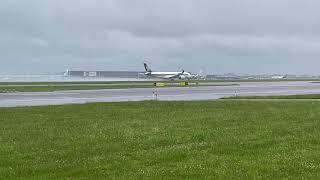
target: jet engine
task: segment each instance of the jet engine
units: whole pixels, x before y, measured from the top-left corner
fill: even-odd
[[[187,77],[184,75],[180,75],[179,78],[181,80],[185,80]]]

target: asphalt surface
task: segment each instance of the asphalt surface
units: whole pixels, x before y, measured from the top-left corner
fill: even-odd
[[[238,86],[210,86],[188,87],[154,88],[117,89],[93,90],[76,90],[68,91],[46,92],[15,93],[6,93],[0,94],[0,107],[32,106],[45,105],[72,104],[76,104],[92,102],[113,102],[132,101],[151,100],[156,98],[159,100],[205,100],[218,99],[223,97],[238,96],[255,96],[278,95],[318,94],[320,94],[320,83],[302,82],[240,82]]]

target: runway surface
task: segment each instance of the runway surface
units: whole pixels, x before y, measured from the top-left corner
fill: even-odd
[[[223,97],[238,96],[254,96],[277,95],[287,95],[310,94],[320,94],[320,83],[302,82],[240,82],[238,86],[210,86],[167,88],[146,88],[124,89],[87,90],[81,90],[50,92],[11,93],[6,93],[0,94],[0,107],[32,106],[43,105],[74,104],[93,102],[111,102],[132,101],[151,100],[155,98],[154,94],[158,94],[158,100],[203,100],[218,99]]]

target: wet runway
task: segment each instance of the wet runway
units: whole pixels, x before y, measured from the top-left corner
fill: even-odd
[[[302,82],[242,82],[237,86],[210,86],[167,88],[147,88],[125,89],[88,90],[82,90],[51,92],[13,93],[6,93],[0,94],[0,107],[32,106],[41,105],[75,104],[94,102],[111,102],[132,101],[151,100],[156,98],[155,94],[157,94],[157,99],[160,100],[205,100],[218,99],[223,97],[238,96],[254,96],[277,95],[287,95],[310,94],[320,94],[320,83]]]

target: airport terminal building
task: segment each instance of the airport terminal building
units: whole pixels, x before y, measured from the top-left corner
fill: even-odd
[[[146,78],[143,72],[131,71],[66,71],[65,76],[69,77],[82,78],[124,78],[135,79]]]

